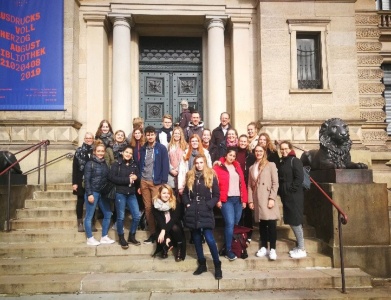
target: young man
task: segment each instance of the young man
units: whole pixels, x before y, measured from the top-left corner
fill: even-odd
[[[173,127],[172,129],[172,116],[168,114],[165,114],[162,120],[163,126],[158,132],[157,141],[163,145],[167,148],[169,143],[171,139]]]
[[[204,124],[201,120],[200,113],[197,111],[193,111],[191,115],[191,121],[185,131],[185,138],[187,142],[189,142],[189,138],[194,134],[197,134],[201,139],[204,128]]]
[[[220,125],[213,130],[212,135],[211,142],[217,146],[219,146],[222,141],[224,141],[227,131],[231,128],[230,121],[230,114],[226,112],[222,112],[220,116]]]
[[[143,242],[146,244],[154,243],[156,239],[155,232],[155,221],[152,212],[153,198],[158,195],[158,190],[161,184],[167,183],[169,171],[169,162],[167,148],[163,145],[156,142],[156,129],[152,126],[147,126],[144,131],[146,139],[146,144],[140,149],[140,156],[139,167],[141,175],[141,180],[140,187],[145,207],[145,213],[150,233],[150,237]]]

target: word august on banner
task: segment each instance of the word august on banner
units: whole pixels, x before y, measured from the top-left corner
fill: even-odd
[[[47,53],[45,47],[42,47],[40,39],[36,39],[34,35],[35,29],[35,23],[41,19],[39,12],[22,18],[19,18],[3,12],[0,12],[0,20],[4,20],[14,25],[14,31],[10,32],[0,29],[0,38],[11,41],[9,49],[0,48],[0,66],[13,70],[20,73],[20,80],[27,80],[41,74],[41,57]]]

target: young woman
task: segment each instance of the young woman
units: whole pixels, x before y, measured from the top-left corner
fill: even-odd
[[[211,142],[211,136],[212,134],[210,129],[204,128],[202,135],[202,145],[204,149],[208,150],[211,158],[212,163],[213,162],[217,160],[218,160],[219,156],[218,155],[218,149],[216,145],[212,143]]]
[[[259,223],[259,229],[261,245],[260,249],[255,256],[262,257],[267,255],[268,241],[270,245],[269,257],[271,261],[277,259],[276,247],[277,233],[277,222],[280,218],[280,211],[277,203],[278,179],[277,169],[274,163],[267,160],[266,149],[258,145],[257,145],[254,150],[256,161],[249,171],[248,192],[248,201],[250,209],[254,210],[254,220]]]
[[[168,184],[176,191],[178,187],[178,178],[179,168],[180,162],[188,146],[185,140],[184,134],[182,128],[177,126],[173,129],[171,141],[168,145],[168,151],[170,166],[170,168],[168,180]]]
[[[198,260],[198,269],[192,274],[199,275],[207,271],[206,262],[203,250],[202,241],[202,236],[204,236],[212,256],[215,268],[215,279],[222,279],[222,274],[221,265],[215,240],[213,235],[213,231],[215,224],[213,209],[219,199],[220,195],[217,179],[212,169],[208,167],[206,157],[201,154],[195,156],[193,167],[187,174],[186,185],[183,194],[183,201],[185,208],[185,214],[184,218],[185,226],[190,229],[194,240],[194,244]]]
[[[251,122],[247,125],[248,143],[248,148],[250,151],[254,151],[253,150],[258,143],[259,137],[257,133],[257,125],[255,122]]]
[[[290,256],[293,258],[302,258],[307,256],[307,255],[304,245],[304,238],[302,225],[303,221],[304,207],[304,192],[302,186],[304,176],[303,171],[303,165],[300,159],[297,159],[291,143],[287,141],[280,142],[280,149],[282,157],[278,173],[279,179],[279,194],[281,198],[283,206],[283,213],[284,223],[290,225],[294,233],[297,240],[297,246],[289,252]]]
[[[239,163],[243,172],[246,186],[247,187],[248,180],[249,174],[249,170],[255,161],[256,160],[254,155],[249,149],[249,140],[247,136],[243,134],[239,138],[239,145],[237,153],[236,159]],[[252,210],[247,206],[243,209],[242,216],[240,222],[241,225],[248,228],[253,228],[253,221]],[[252,230],[248,232],[247,238],[247,242],[250,243],[252,238]]]
[[[260,133],[258,141],[258,145],[262,146],[262,147],[266,148],[267,158],[268,161],[270,162],[274,162],[278,170],[280,163],[280,158],[278,154],[277,150],[271,140],[270,136],[266,133]]]
[[[113,151],[114,159],[117,160],[122,156],[122,153],[124,150],[128,145],[128,144],[125,138],[125,132],[122,130],[117,130],[114,134],[114,140],[113,147],[112,145]]]
[[[185,186],[186,177],[186,173],[193,167],[194,159],[197,154],[203,154],[206,158],[208,167],[212,167],[211,159],[208,151],[202,147],[202,143],[200,138],[196,133],[190,137],[189,142],[189,148],[185,152],[181,159],[179,167],[178,180],[178,189],[180,194],[182,193]]]
[[[100,141],[96,141],[94,147],[92,160],[86,163],[84,172],[85,186],[85,199],[86,213],[84,222],[87,239],[87,245],[91,245],[96,246],[100,244],[110,244],[116,242],[108,237],[108,232],[110,223],[110,219],[112,214],[109,201],[100,195],[100,191],[102,186],[106,184],[109,174],[109,170],[104,158],[105,152],[105,145]],[[97,204],[99,206],[104,216],[102,224],[102,238],[98,241],[92,236],[91,223]]]
[[[73,159],[72,180],[72,184],[73,194],[77,195],[76,213],[77,217],[78,232],[84,232],[83,219],[82,221],[83,215],[84,198],[85,190],[83,184],[84,169],[87,162],[92,158],[93,152],[92,145],[94,141],[93,134],[89,132],[86,132],[84,137],[84,141],[81,147],[77,148]]]
[[[106,120],[102,120],[99,125],[95,135],[95,139],[97,140],[101,140],[105,147],[106,147],[105,158],[107,165],[110,166],[114,161],[114,156],[112,147],[113,147],[114,140],[114,136],[111,124]]]
[[[167,184],[163,184],[159,187],[158,196],[154,199],[152,211],[157,224],[157,241],[158,245],[155,253],[162,252],[161,257],[163,258],[167,258],[167,253],[175,244],[177,247],[177,253],[174,260],[178,262],[185,260],[186,254],[186,242],[180,216],[180,209],[177,204],[176,198],[171,187]]]
[[[139,208],[136,196],[135,182],[139,179],[139,171],[137,165],[133,159],[133,149],[128,145],[122,152],[122,157],[119,157],[118,161],[113,163],[111,167],[109,179],[116,185],[116,189],[115,204],[117,215],[116,223],[118,236],[119,236],[119,243],[123,249],[127,249],[129,247],[124,237],[124,228],[125,208],[128,207],[132,217],[131,225],[129,231],[128,242],[134,245],[140,245],[140,242],[136,240],[135,236],[140,218]]]
[[[246,208],[247,198],[247,190],[242,170],[239,163],[236,160],[236,148],[228,148],[225,157],[220,158],[219,163],[216,163],[213,168],[217,174],[220,191],[220,198],[217,207],[220,208],[222,213],[225,224],[224,233],[225,240],[226,258],[231,261],[237,258],[235,254],[231,250],[232,241],[234,226],[238,224],[242,214],[242,209]]]
[[[145,137],[143,131],[143,129],[139,128],[133,130],[129,144],[133,149],[134,153],[133,156],[133,158],[137,163],[140,159],[140,152],[141,148],[145,143]]]
[[[228,129],[225,140],[218,145],[218,153],[219,158],[224,157],[225,157],[228,148],[238,147],[238,134],[236,130],[237,129],[231,128],[229,129]]]

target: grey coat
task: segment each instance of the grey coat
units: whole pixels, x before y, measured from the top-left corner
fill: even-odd
[[[279,206],[277,201],[278,181],[278,175],[276,165],[272,162],[268,162],[264,168],[256,178],[255,173],[259,165],[256,163],[251,166],[249,170],[248,189],[248,203],[254,203],[254,218],[257,223],[260,220],[279,220],[281,216]],[[269,199],[274,200],[275,204],[273,208],[269,209],[268,206],[267,208]]]

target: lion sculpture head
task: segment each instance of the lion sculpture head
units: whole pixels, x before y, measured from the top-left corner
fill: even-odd
[[[350,139],[349,130],[348,126],[342,119],[338,118],[332,118],[325,121],[321,126],[319,132],[319,136],[320,146],[331,149],[337,148],[339,149],[338,153],[345,152],[349,152],[351,148],[352,142]]]

